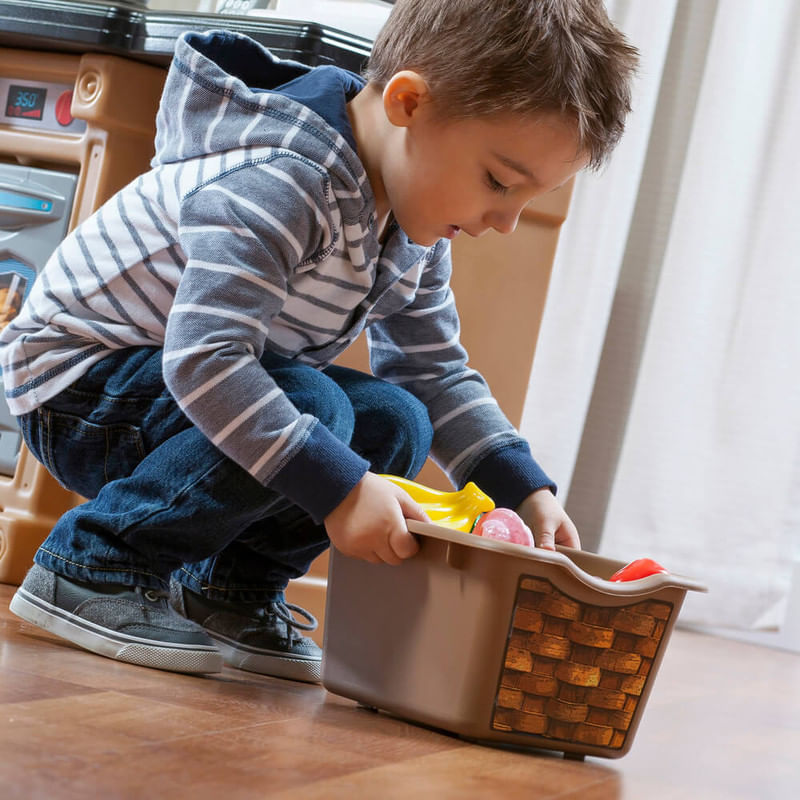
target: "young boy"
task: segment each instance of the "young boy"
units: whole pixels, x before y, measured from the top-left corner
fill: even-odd
[[[41,547],[10,607],[20,616],[98,654],[176,672],[215,672],[225,663],[258,672],[309,681],[319,680],[321,650],[300,632],[314,627],[294,617],[283,591],[331,543],[346,555],[397,565],[418,549],[403,520],[426,518],[411,498],[379,473],[415,476],[430,451],[458,487],[473,479],[501,506],[519,509],[541,547],[579,546],[577,532],[554,496],[555,488],[498,407],[481,376],[468,367],[449,281],[451,238],[512,231],[525,204],[606,158],[623,130],[636,54],[609,22],[599,0],[499,0],[490,7],[478,0],[398,0],[374,47],[364,80],[344,70],[279,61],[246,37],[218,32],[186,35],[178,42],[159,111],[153,168],[119,193],[68,236],[47,264],[19,315],[1,334],[5,394],[30,450],[62,483],[90,500],[64,514]],[[375,378],[330,364],[366,328]]]

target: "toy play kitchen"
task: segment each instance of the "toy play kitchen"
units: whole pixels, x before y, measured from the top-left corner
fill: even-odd
[[[12,319],[41,268],[64,235],[116,191],[147,168],[152,155],[156,112],[165,74],[177,37],[184,31],[225,27],[255,37],[279,55],[313,65],[334,62],[358,71],[370,48],[367,39],[310,22],[150,11],[140,2],[65,2],[61,0],[0,0],[0,267],[0,326]],[[0,396],[0,582],[20,583],[32,561],[33,554],[60,515],[82,499],[60,487],[27,451],[21,441],[16,422]]]
[[[0,234],[0,302],[3,325],[13,318],[41,268],[66,232],[145,167],[151,155],[155,112],[163,79],[162,69],[100,53],[81,55],[56,52],[40,52],[5,46],[8,21],[4,16],[0,45]],[[0,398],[0,581],[18,583],[31,563],[33,553],[62,512],[80,500],[57,484],[21,444],[16,422]]]

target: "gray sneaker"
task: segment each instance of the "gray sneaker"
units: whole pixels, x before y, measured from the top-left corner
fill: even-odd
[[[312,683],[320,683],[322,651],[313,640],[302,635],[299,631],[311,631],[317,627],[317,620],[301,607],[283,602],[260,604],[213,600],[192,592],[173,579],[170,586],[170,602],[179,613],[202,626],[221,650],[226,664],[239,669],[271,676]],[[305,616],[309,623],[299,622],[292,612]]]
[[[23,619],[95,653],[129,663],[165,670],[188,673],[219,673],[223,666],[222,655],[202,628],[181,617],[168,605],[168,592],[110,584],[91,584],[70,580],[35,564],[11,600],[10,610]]]

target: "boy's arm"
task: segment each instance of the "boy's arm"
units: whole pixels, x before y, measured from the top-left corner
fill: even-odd
[[[233,171],[207,183],[182,202],[179,236],[187,259],[166,328],[163,362],[165,382],[183,411],[212,443],[264,485],[275,489],[306,510],[319,523],[336,508],[360,481],[368,469],[368,463],[330,433],[314,416],[300,413],[259,363],[268,335],[288,296],[290,274],[320,250],[329,246],[333,231],[323,213],[326,186],[321,181],[318,190],[294,191],[292,186],[312,183],[303,171],[312,168],[288,157],[259,169]]]
[[[180,234],[188,260],[167,326],[164,350],[164,375],[168,387],[188,417],[220,449],[257,479],[305,509],[317,523],[324,523],[332,543],[346,555],[395,564],[415,553],[418,545],[405,526],[405,518],[428,519],[422,509],[403,491],[368,470],[369,464],[309,414],[301,414],[259,364],[268,333],[286,300],[291,272],[313,260],[315,251],[329,249],[334,233],[322,210],[327,187],[320,185],[316,194],[311,191],[293,192],[289,187],[313,184],[313,178],[296,172],[314,168],[289,158],[287,174],[277,179],[267,171],[259,176],[258,195],[281,201],[266,204],[247,201],[247,191],[232,174],[213,182],[183,204]],[[323,314],[315,305],[316,319]]]
[[[555,497],[555,485],[531,456],[529,445],[518,433],[500,409],[483,377],[467,365],[467,354],[459,339],[460,325],[449,281],[451,270],[449,242],[440,241],[424,271],[414,300],[400,312],[375,323],[368,330],[371,364],[376,375],[403,386],[426,403],[434,429],[432,456],[456,486],[461,487],[473,480],[500,506],[519,510],[533,532],[539,546],[551,547],[553,541],[578,547],[577,533]]]

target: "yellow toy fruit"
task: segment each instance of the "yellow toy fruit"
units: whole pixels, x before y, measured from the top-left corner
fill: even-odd
[[[432,522],[438,525],[465,532],[470,532],[478,516],[495,508],[494,502],[474,482],[469,482],[459,491],[447,492],[433,489],[405,478],[389,475],[382,475],[387,479],[406,491],[423,509],[428,515]]]

